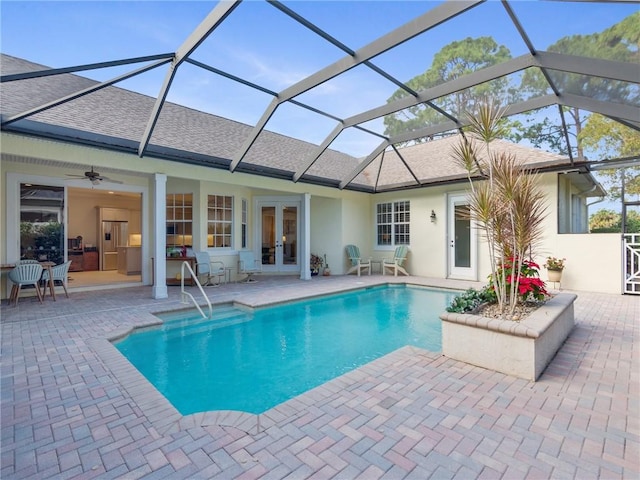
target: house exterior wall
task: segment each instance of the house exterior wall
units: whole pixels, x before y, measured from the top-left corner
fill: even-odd
[[[88,187],[86,179],[69,181],[64,175],[83,171],[88,163],[94,165],[99,172],[101,165],[133,173],[130,175],[108,173],[108,177],[125,182],[117,188],[143,192],[146,197],[153,196],[153,173],[162,173],[168,176],[167,193],[193,193],[197,219],[194,223],[194,247],[204,249],[206,245],[206,208],[207,194],[234,195],[234,248],[228,251],[210,250],[211,259],[221,259],[226,265],[235,267],[235,256],[240,246],[241,202],[244,197],[248,202],[249,248],[253,248],[253,198],[262,195],[311,195],[310,215],[311,221],[311,252],[326,255],[333,275],[343,274],[346,270],[345,244],[359,245],[363,256],[378,259],[392,257],[393,248],[376,246],[376,205],[381,202],[407,200],[411,202],[411,240],[407,269],[411,274],[425,277],[446,278],[449,243],[447,228],[447,194],[465,191],[466,184],[432,187],[373,195],[249,175],[149,158],[140,158],[133,155],[39,139],[2,132],[2,154],[0,191],[5,208],[0,210],[0,232],[2,236],[1,263],[16,260],[8,257],[7,241],[9,230],[16,227],[8,224],[7,173],[13,173],[53,179],[61,185]],[[558,196],[557,174],[541,175],[542,186],[548,199],[549,214],[544,224],[545,236],[536,259],[542,263],[547,255],[568,258],[561,286],[565,289],[621,293],[621,255],[620,234],[558,234],[558,213],[564,203]],[[153,244],[153,202],[148,199],[143,205],[143,237],[148,246]],[[486,246],[479,240],[477,280],[484,281],[490,271]],[[147,250],[143,263],[143,281],[149,285],[151,279],[151,252]],[[21,162],[21,158],[42,159],[36,163]],[[3,275],[2,295],[6,299],[6,282]],[[93,188],[106,190],[113,185],[105,184]],[[437,221],[431,222],[430,215],[432,210],[436,213]],[[546,280],[546,272],[542,269],[541,276]],[[55,167],[51,162],[60,162]]]
[[[554,287],[563,289],[612,293],[621,293],[622,264],[621,255],[621,234],[558,234],[558,226],[564,217],[563,210],[570,218],[571,202],[566,203],[566,197],[559,198],[559,191],[566,191],[570,197],[571,188],[558,189],[558,173],[544,173],[539,179],[547,201],[547,215],[543,223],[544,235],[533,259],[542,266],[548,256],[567,258],[567,266],[564,271],[561,284]],[[466,192],[465,184],[434,187],[375,195],[372,200],[369,216],[372,220],[370,246],[374,258],[390,258],[394,252],[392,247],[377,248],[375,244],[376,208],[377,203],[407,200],[411,201],[411,242],[406,268],[412,275],[441,278],[448,278],[448,254],[449,242],[447,226],[447,194]],[[478,231],[478,272],[476,280],[484,282],[491,272],[487,245]],[[547,282],[547,271],[542,267],[539,274]],[[430,222],[431,209],[436,213],[436,222]],[[560,174],[561,181],[566,180]]]
[[[429,188],[410,190],[404,192],[388,193],[376,195],[371,201],[371,211],[369,216],[372,223],[369,243],[374,259],[392,258],[395,247],[381,247],[377,245],[376,232],[376,212],[378,203],[392,202],[406,200],[410,201],[410,231],[411,241],[406,263],[406,270],[413,275],[440,278],[446,278],[447,272],[447,193],[454,189],[459,192],[460,186],[451,187],[438,186]],[[436,221],[432,223],[430,217],[432,209],[436,214]]]

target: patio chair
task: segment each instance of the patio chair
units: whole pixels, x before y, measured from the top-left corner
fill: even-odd
[[[9,272],[8,277],[12,282],[13,284],[10,296],[9,302],[17,305],[21,289],[24,286],[34,286],[39,300],[42,304],[43,296],[38,285],[42,277],[43,267],[38,263],[28,263],[26,264],[19,264]]]
[[[63,287],[66,297],[69,298],[67,289],[68,275],[69,268],[71,264],[71,260],[70,260],[62,264],[56,265],[51,268],[51,277],[55,286],[61,285]],[[41,279],[44,285],[44,292],[46,292],[46,286],[49,281],[49,272],[44,269]]]
[[[395,250],[393,259],[383,259],[382,266],[382,271],[384,276],[386,271],[386,270],[393,271],[395,277],[399,272],[403,274],[408,276],[409,274],[403,266],[407,256],[408,252],[408,247],[403,245],[402,246],[398,246]]]
[[[239,251],[238,272],[240,274],[247,275],[247,277],[242,281],[243,283],[256,282],[256,281],[253,277],[254,274],[262,272],[261,263],[256,260],[253,251],[247,250]]]
[[[368,274],[371,275],[371,258],[366,261],[362,261],[360,254],[359,248],[354,245],[346,245],[346,250],[347,256],[350,262],[350,267],[346,273],[347,275],[356,271],[358,276],[361,276],[361,270],[368,270]]]
[[[211,261],[208,252],[195,252],[196,263],[195,266],[195,272],[200,282],[200,277],[206,275],[205,281],[200,283],[203,286],[212,286],[216,287],[221,285],[221,280],[225,275],[225,266],[223,262],[219,261]],[[212,277],[217,277],[218,279],[216,283],[212,283]]]

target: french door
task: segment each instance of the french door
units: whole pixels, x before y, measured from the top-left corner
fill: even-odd
[[[257,230],[259,234],[260,255],[263,272],[300,272],[300,215],[301,203],[297,200],[281,199],[283,200],[263,200],[257,202],[257,218],[259,225]]]
[[[458,195],[450,195],[448,199],[448,240],[449,246],[448,263],[449,277],[454,278],[477,280],[477,233],[470,216],[470,207],[466,194],[460,194]]]

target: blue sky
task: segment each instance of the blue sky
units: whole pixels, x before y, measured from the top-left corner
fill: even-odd
[[[216,4],[209,1],[61,1],[1,0],[1,52],[53,67],[61,67],[175,51]],[[194,54],[193,58],[278,92],[346,55],[264,1],[250,0],[242,3]],[[426,70],[437,52],[452,41],[468,37],[491,36],[509,48],[513,57],[527,53],[526,47],[499,1],[490,1],[372,60],[376,64],[404,82]],[[355,50],[441,3],[422,1],[294,1],[283,3],[349,47]],[[543,50],[563,36],[599,32],[638,10],[638,5],[620,3],[513,1],[511,5],[536,48]],[[183,65],[176,76],[168,100],[253,125],[271,100],[270,96],[189,65]],[[343,118],[383,104],[397,87],[364,67],[358,67],[299,96],[298,100]],[[296,107],[284,106],[279,109],[267,125],[268,129],[319,144],[334,127],[335,122]],[[379,138],[355,131],[340,136],[334,147],[357,156],[366,154],[380,142]],[[117,85],[153,96],[157,95],[166,71],[161,68]],[[86,72],[82,74],[98,80],[108,79],[134,67]],[[384,128],[379,119],[367,127],[382,133]]]

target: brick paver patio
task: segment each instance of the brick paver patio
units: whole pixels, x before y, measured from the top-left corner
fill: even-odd
[[[178,288],[170,288],[170,299],[152,300],[150,287],[71,293],[69,300],[60,294],[56,302],[22,298],[17,307],[2,306],[2,452],[1,479],[36,478],[306,479],[547,478],[640,478],[640,359],[637,339],[640,320],[640,297],[579,292],[575,306],[577,326],[539,381],[533,383],[447,359],[438,353],[405,347],[281,405],[256,418],[227,412],[212,412],[182,417],[104,339],[151,320],[151,313],[181,308]],[[396,279],[381,276],[316,278],[306,282],[291,278],[263,278],[257,284],[231,284],[205,290],[214,302],[226,302],[236,299],[254,305],[341,290]],[[466,288],[465,284],[410,278],[417,283]]]

